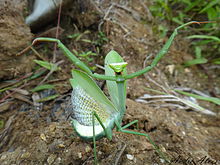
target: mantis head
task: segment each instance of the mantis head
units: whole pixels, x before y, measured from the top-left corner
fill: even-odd
[[[113,69],[115,73],[121,73],[128,64],[127,62],[121,62],[117,63],[111,63],[109,64],[110,68],[112,68]]]

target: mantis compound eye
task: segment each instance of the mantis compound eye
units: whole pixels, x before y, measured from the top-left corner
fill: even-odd
[[[121,62],[119,63],[113,63],[109,64],[110,68],[111,68],[115,71],[113,72],[120,73],[121,73],[128,64],[127,62]]]

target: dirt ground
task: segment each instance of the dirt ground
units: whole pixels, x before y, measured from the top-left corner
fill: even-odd
[[[208,65],[204,67],[194,66],[186,69],[181,65],[185,60],[192,59],[193,55],[189,47],[189,41],[185,40],[180,34],[167,54],[151,72],[128,81],[127,98],[126,102],[127,110],[123,120],[123,125],[138,119],[138,128],[132,126],[128,129],[148,134],[159,147],[162,152],[166,154],[171,163],[165,162],[157,153],[145,137],[121,133],[114,130],[112,141],[103,138],[97,142],[98,159],[99,163],[104,165],[119,164],[123,165],[174,164],[188,165],[203,164],[220,164],[220,125],[219,106],[205,102],[199,102],[202,106],[211,110],[217,114],[207,115],[193,110],[169,107],[162,107],[163,103],[149,104],[140,103],[134,100],[146,94],[152,94],[146,87],[165,92],[161,88],[187,87],[198,90],[215,97],[220,97],[220,81],[219,70],[207,69]],[[46,75],[45,73],[34,80],[23,81],[26,76],[35,71],[37,67],[32,63],[32,59],[40,59],[51,60],[54,46],[46,43],[35,47],[41,56],[37,55],[32,51],[24,53],[14,60],[21,69],[16,70],[16,66],[11,64],[11,57],[26,47],[31,42],[32,36],[53,36],[53,23],[36,34],[31,34],[29,29],[24,23],[24,16],[20,15],[21,19],[18,19],[18,23],[9,27],[4,26],[0,32],[1,46],[0,56],[8,60],[1,59],[1,67],[0,76],[2,80],[0,85],[1,89],[23,82],[16,86],[1,93],[0,114],[0,165],[7,165],[17,164],[24,165],[46,164],[51,165],[85,165],[93,164],[93,143],[81,140],[76,134],[72,128],[65,112],[70,97],[71,89],[68,79],[70,78],[70,71],[73,66],[61,52],[57,51],[57,62],[63,60],[59,66],[63,69],[52,74],[45,83],[57,85],[55,89],[38,92],[29,91],[38,85]],[[100,52],[90,60],[82,59],[90,65],[102,64],[105,55],[112,49],[116,50],[128,64],[128,72],[131,73],[143,68],[146,64],[146,56],[152,55],[152,59],[167,40],[167,38],[161,39],[154,35],[152,25],[145,22],[152,22],[152,17],[147,10],[147,5],[141,1],[116,1],[112,4],[108,1],[98,2],[88,0],[78,6],[79,1],[75,1],[74,7],[62,13],[61,22],[62,33],[60,37],[70,50],[97,51],[94,47],[99,46]],[[74,40],[66,37],[74,33],[82,33],[89,30],[82,38],[97,41],[99,27],[105,32],[108,40],[105,44],[97,45]],[[56,93],[60,96],[51,101],[36,104],[33,98],[47,96]],[[5,22],[16,23],[14,17],[6,17],[6,13],[13,14],[10,3],[4,3],[9,9],[0,15]],[[4,69],[5,65],[9,68],[15,68],[16,72],[11,72],[7,75]],[[22,42],[13,47],[8,47],[18,40]],[[27,30],[25,41],[19,40]],[[24,12],[25,5],[15,10]],[[8,30],[14,26],[21,31]],[[104,72],[97,67],[96,66],[96,72]],[[8,37],[15,35],[12,39],[8,40]],[[28,61],[19,62],[23,58]],[[100,80],[98,84],[104,84]]]

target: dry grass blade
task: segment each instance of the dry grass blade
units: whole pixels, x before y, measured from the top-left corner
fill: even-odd
[[[184,99],[177,96],[171,95],[154,95],[152,96],[148,94],[144,94],[146,95],[140,97],[137,99],[136,100],[137,102],[148,103],[146,104],[158,102],[166,102],[165,106],[173,106],[177,107],[181,109],[187,109],[191,108],[196,111],[199,112],[209,115],[215,115],[217,114],[209,110],[202,107],[195,102],[195,103],[189,100],[191,99]],[[170,102],[179,102],[181,104],[185,105],[185,107],[181,105],[178,106],[178,104],[171,104]],[[160,103],[162,104],[159,106],[164,106],[164,103]],[[167,101],[168,103],[170,104],[167,104]]]

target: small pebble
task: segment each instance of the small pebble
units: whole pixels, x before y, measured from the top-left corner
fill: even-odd
[[[41,139],[46,142],[47,141],[46,138],[45,134],[42,133],[40,136]]]
[[[186,68],[184,69],[185,73],[190,73],[191,72],[190,69]]]
[[[1,158],[1,160],[3,160],[7,158],[7,155],[2,155]]]
[[[86,146],[85,150],[86,152],[90,152],[91,150],[92,149],[88,146]]]
[[[127,158],[127,159],[132,160],[134,159],[134,156],[129,154],[126,154]]]
[[[78,158],[82,159],[80,158],[82,158],[82,153],[78,153]]]
[[[51,124],[49,127],[50,132],[54,132],[56,128],[56,125],[55,124]]]
[[[160,162],[163,163],[165,163],[165,160],[160,158]]]
[[[166,66],[166,70],[168,70],[168,72],[172,75],[173,75],[175,67],[175,65],[171,64],[173,65],[168,65]]]
[[[185,130],[184,132],[183,130],[182,133],[185,137],[186,133]]]
[[[22,154],[21,157],[23,159],[28,159],[30,157],[31,153],[27,152],[26,152]]]
[[[65,145],[63,144],[59,144],[58,147],[61,148],[65,148]]]
[[[53,164],[54,160],[55,162],[56,156],[55,154],[51,154],[48,158],[47,161],[49,165]]]

